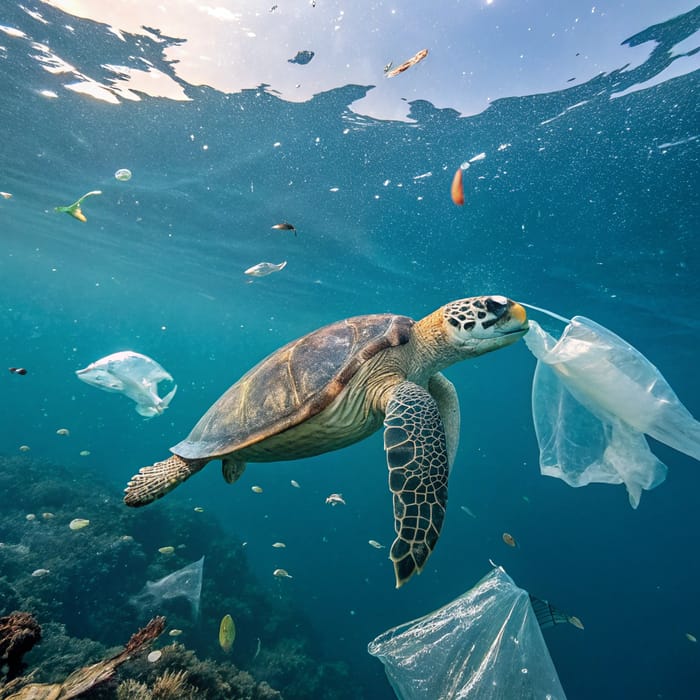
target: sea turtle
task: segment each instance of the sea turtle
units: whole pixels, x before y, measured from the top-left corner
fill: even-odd
[[[282,347],[257,364],[223,394],[200,419],[186,439],[171,448],[172,457],[141,469],[129,482],[124,500],[128,506],[141,506],[160,498],[216,458],[222,460],[224,478],[229,483],[239,479],[248,462],[267,462],[303,458],[342,448],[367,437],[384,424],[384,443],[393,498],[396,537],[390,551],[398,587],[423,568],[438,539],[445,513],[448,472],[454,461],[459,439],[459,404],[453,384],[440,373],[446,366],[514,343],[529,330],[524,307],[502,296],[479,296],[450,302],[417,322],[403,315],[381,314],[354,317],[328,325]]]

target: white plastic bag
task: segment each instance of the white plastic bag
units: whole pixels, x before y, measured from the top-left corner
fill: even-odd
[[[558,342],[531,319],[525,342],[538,361],[533,382],[532,400],[533,416],[540,452],[541,473],[562,479],[572,486],[582,486],[592,482],[625,483],[632,507],[638,507],[642,489],[652,489],[664,480],[667,469],[650,451],[644,433],[696,459],[700,459],[700,425],[681,403],[658,369],[633,347],[613,333],[591,320],[577,315],[569,322]]]
[[[177,390],[177,385],[162,398],[158,394],[158,386],[160,382],[173,382],[172,376],[154,360],[147,356],[131,351],[122,351],[105,357],[76,372],[79,379],[91,385],[109,392],[122,393],[136,403],[135,411],[147,418],[162,414],[169,405]]]
[[[399,700],[512,700],[516,698],[564,700],[565,696],[541,632],[539,623],[527,591],[518,588],[502,568],[497,567],[473,588],[449,604],[430,614],[387,631],[368,644],[368,652],[382,660],[389,680]]]

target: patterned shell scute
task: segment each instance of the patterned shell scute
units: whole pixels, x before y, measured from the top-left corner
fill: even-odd
[[[288,429],[317,414],[334,400],[354,375],[362,364],[386,348],[406,344],[414,321],[408,317],[389,314],[377,314],[351,318],[328,325],[282,347],[264,359],[227,390],[209,409],[194,427],[187,439],[171,448],[172,452],[186,459],[212,458],[230,453]]]

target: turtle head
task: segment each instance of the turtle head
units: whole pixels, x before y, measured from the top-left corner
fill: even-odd
[[[528,331],[528,323],[525,309],[519,304],[503,296],[492,295],[467,298],[454,301],[441,308],[444,337],[449,345],[457,349],[462,357],[470,357],[480,355],[514,343]]]

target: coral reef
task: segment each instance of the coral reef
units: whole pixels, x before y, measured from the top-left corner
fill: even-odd
[[[24,654],[30,650],[35,644],[41,640],[41,629],[35,618],[31,614],[24,612],[14,612],[9,615],[0,618],[0,679],[11,680],[21,675],[25,666],[22,661]]]
[[[154,613],[168,616],[168,632],[183,635],[160,649],[162,657],[153,664],[143,656],[129,660],[120,667],[115,681],[85,695],[96,700],[123,698],[157,698],[179,679],[178,698],[196,697],[211,700],[265,700],[282,697],[286,700],[361,700],[363,694],[350,683],[346,666],[326,659],[314,643],[311,627],[291,599],[271,597],[250,572],[241,542],[227,533],[209,513],[197,513],[174,498],[141,511],[123,507],[120,490],[83,471],[79,477],[59,466],[25,456],[0,458],[0,616],[19,609],[31,612],[42,627],[42,641],[24,656],[36,683],[61,683],[72,670],[103,659],[139,624],[144,624]],[[155,611],[130,604],[149,581],[156,582],[205,556],[200,604],[196,620],[189,600],[183,596],[160,600]],[[238,634],[230,654],[225,657],[218,643],[218,629],[223,611],[232,614]],[[81,530],[71,530],[68,524],[76,517],[90,521]]]

